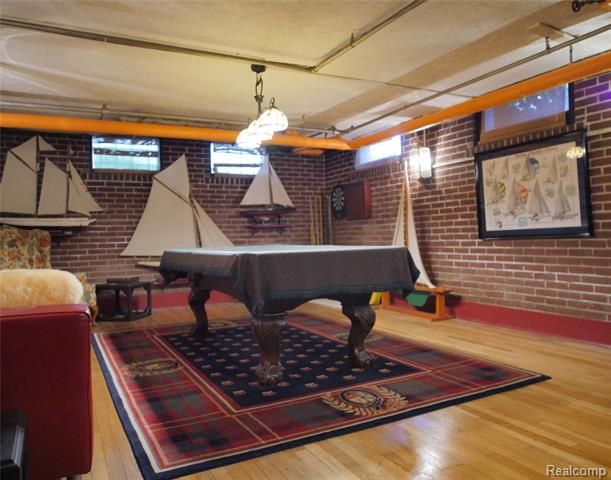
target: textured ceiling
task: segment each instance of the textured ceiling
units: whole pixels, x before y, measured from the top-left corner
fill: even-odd
[[[190,1],[134,0],[113,1],[45,0],[0,0],[0,15],[5,21],[15,20],[134,40],[226,54],[236,58],[207,56],[108,43],[3,24],[0,36],[0,102],[1,110],[152,121],[171,121],[239,128],[256,115],[253,74],[243,57],[261,58],[261,63],[280,62],[295,66],[270,64],[263,76],[266,102],[272,97],[289,118],[290,126],[324,130],[341,129],[347,137],[359,136],[438,109],[452,105],[569,63],[569,48],[431,99],[426,98],[546,49],[540,23],[553,27],[550,47],[611,24],[611,13],[597,5],[586,5],[578,14],[572,11],[569,1],[486,0],[370,1],[246,1],[224,0]],[[311,67],[412,2],[414,7],[315,72],[303,67]],[[574,61],[611,49],[611,30],[573,45]],[[388,113],[415,102],[423,102],[385,117]]]

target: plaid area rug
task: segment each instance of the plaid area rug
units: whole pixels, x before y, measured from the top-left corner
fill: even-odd
[[[206,340],[193,339],[189,333],[190,325],[177,326],[119,333],[97,333],[94,337],[94,347],[114,402],[144,478],[148,480],[170,479],[337,435],[344,434],[545,380],[546,376],[374,331],[368,338],[367,349],[376,356],[373,367],[366,369],[351,368],[344,353],[349,325],[302,314],[290,314],[282,331],[282,360],[285,367],[283,381],[273,387],[260,387],[252,372],[259,360],[258,347],[251,331],[249,320],[212,323]]]

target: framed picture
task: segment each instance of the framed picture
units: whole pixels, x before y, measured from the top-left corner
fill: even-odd
[[[480,153],[475,155],[478,215],[480,239],[492,239],[538,237],[568,237],[592,235],[591,209],[586,141],[585,131],[578,131],[516,146]]]

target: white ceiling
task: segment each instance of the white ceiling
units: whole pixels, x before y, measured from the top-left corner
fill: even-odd
[[[238,129],[257,114],[253,97],[255,76],[244,57],[261,58],[261,63],[278,62],[312,67],[341,47],[412,2],[384,0],[271,1],[241,0],[0,0],[0,16],[7,20],[20,20],[37,24],[226,54],[237,58],[224,58],[105,43],[3,24],[0,36],[0,106],[2,110],[95,117],[112,118],[151,121],[176,121]],[[542,22],[564,32],[550,40],[550,47],[611,24],[611,12],[596,5],[585,5],[579,13],[572,12],[570,1],[538,0],[427,0],[419,4],[316,72],[270,64],[263,75],[265,103],[272,97],[287,115],[291,128],[346,129],[368,122],[414,102],[544,50],[545,38],[531,29]],[[570,63],[568,48],[406,109],[344,134],[353,138],[468,99]],[[611,30],[573,45],[574,61],[611,49]]]

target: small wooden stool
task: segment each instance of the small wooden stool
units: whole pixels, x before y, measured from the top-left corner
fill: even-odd
[[[100,311],[97,318],[102,321],[109,320],[133,320],[151,315],[152,307],[151,291],[152,287],[151,282],[141,281],[137,279],[109,279],[108,283],[96,285],[96,293],[99,297],[101,292],[109,290],[114,291],[114,306],[112,314],[107,316]],[[138,311],[133,310],[133,293],[136,288],[141,288],[145,290],[147,295],[147,304],[144,310]],[[123,310],[121,303],[121,292],[126,296],[126,310]]]

